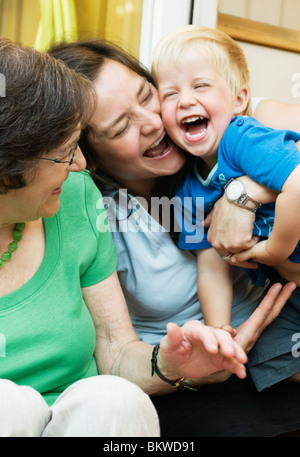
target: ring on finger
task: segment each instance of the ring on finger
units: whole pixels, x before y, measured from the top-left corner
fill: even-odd
[[[221,254],[220,253],[220,257],[225,261],[229,263],[230,263],[230,260],[234,254],[232,253],[226,256]]]

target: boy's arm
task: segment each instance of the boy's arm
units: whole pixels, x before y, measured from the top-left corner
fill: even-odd
[[[207,237],[209,242],[221,253],[225,255],[229,253],[235,252],[235,253],[250,249],[257,241],[252,235],[255,216],[254,214],[227,201],[226,197],[224,196],[214,205],[213,216],[210,213],[210,218],[207,218],[204,225],[207,227],[210,226]],[[260,203],[268,203],[276,200],[278,194],[257,183],[246,176],[242,176],[237,178],[245,183],[247,194]],[[295,144],[300,152],[300,140]],[[243,265],[241,266],[249,267],[249,265]]]
[[[251,258],[257,262],[269,265],[276,265],[286,260],[295,248],[300,238],[300,165],[298,165],[286,180],[279,195],[276,200],[275,207],[275,216],[273,229],[268,240],[259,243],[253,247],[241,253],[235,255],[231,260],[233,263],[243,261]]]
[[[218,328],[224,325],[229,325],[231,320],[231,312],[233,289],[232,281],[231,266],[223,260],[221,258],[215,249],[210,248],[197,251],[198,275],[198,295],[205,324]]]

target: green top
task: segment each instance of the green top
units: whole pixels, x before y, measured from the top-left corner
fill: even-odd
[[[95,331],[92,319],[82,297],[81,288],[93,285],[108,277],[116,268],[117,254],[109,231],[101,195],[87,172],[77,173],[71,173],[63,186],[59,212],[52,217],[44,219],[46,239],[46,249],[43,261],[35,275],[23,286],[0,299],[0,378],[10,380],[18,384],[31,386],[41,393],[50,406],[61,392],[78,380],[98,374],[94,357],[95,339]]]

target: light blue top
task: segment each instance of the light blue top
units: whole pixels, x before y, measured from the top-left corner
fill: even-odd
[[[126,191],[122,190],[114,193],[115,199],[104,197],[110,222],[113,238],[117,247],[118,257],[117,269],[126,300],[133,325],[140,339],[150,344],[157,344],[165,334],[167,323],[174,322],[181,326],[188,320],[197,319],[203,319],[197,293],[197,268],[196,257],[192,252],[179,250],[168,232],[149,215],[147,211],[136,198],[127,195]],[[234,300],[232,314],[233,326],[241,324],[253,311],[257,304],[262,289],[254,288],[241,269],[236,268],[234,275]],[[118,219],[118,231],[116,225],[116,219]]]

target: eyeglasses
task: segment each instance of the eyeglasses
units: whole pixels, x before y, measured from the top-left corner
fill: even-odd
[[[66,160],[68,161],[58,159],[44,158],[42,156],[41,160],[46,160],[51,161],[55,163],[66,163],[68,164],[68,168],[70,168],[74,162],[75,155],[78,148],[78,144],[77,144],[73,151],[69,153],[68,156],[71,153],[71,155],[70,160]]]

